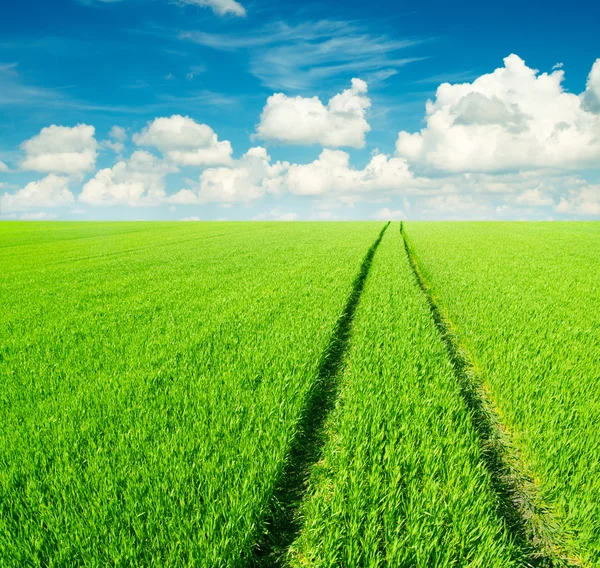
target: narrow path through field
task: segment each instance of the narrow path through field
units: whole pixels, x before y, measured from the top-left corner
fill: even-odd
[[[390,222],[388,222],[381,231],[378,237],[365,255],[342,314],[337,322],[326,350],[322,355],[319,371],[298,426],[297,433],[279,483],[272,498],[271,509],[265,523],[265,534],[258,542],[253,556],[250,560],[251,565],[269,567],[282,565],[285,553],[300,531],[301,525],[298,515],[298,509],[306,491],[306,485],[311,466],[320,459],[322,449],[325,443],[324,426],[327,417],[334,407],[338,391],[340,372],[351,335],[353,319],[376,251]]]
[[[537,488],[520,466],[518,455],[512,446],[508,435],[477,376],[469,354],[459,342],[453,331],[453,325],[442,313],[430,284],[425,277],[401,222],[400,227],[406,253],[416,279],[427,300],[434,321],[453,367],[463,400],[471,415],[473,424],[480,440],[482,457],[498,499],[498,512],[516,542],[526,551],[532,566],[546,567],[579,565],[565,556],[552,540],[552,522],[548,513],[537,499]]]

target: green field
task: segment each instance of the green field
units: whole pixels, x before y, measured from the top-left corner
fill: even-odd
[[[354,324],[354,331],[342,378],[337,405],[326,428],[328,440],[324,447],[323,457],[312,472],[307,499],[303,505],[304,529],[294,549],[294,565],[343,566],[516,566],[523,557],[507,533],[497,510],[489,476],[482,464],[476,433],[471,424],[444,348],[430,315],[426,301],[414,279],[397,227],[386,234],[375,258]]]
[[[600,257],[600,223],[403,223],[282,223],[3,223],[0,230],[0,566],[7,566],[241,566],[600,566]]]
[[[600,345],[600,223],[407,223],[406,231],[421,268],[446,317],[453,326],[458,340],[468,353],[498,415],[520,455],[521,466],[537,487],[539,508],[548,510],[547,520],[549,535],[562,552],[586,566],[600,566]]]

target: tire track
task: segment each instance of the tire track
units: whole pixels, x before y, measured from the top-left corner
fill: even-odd
[[[497,511],[514,540],[520,545],[530,559],[530,566],[540,567],[581,566],[579,561],[568,556],[553,539],[556,529],[556,523],[550,511],[540,502],[538,489],[527,470],[511,440],[506,427],[502,424],[486,391],[478,377],[470,355],[460,343],[454,331],[454,325],[441,310],[430,284],[424,275],[401,222],[400,227],[405,251],[417,282],[427,300],[431,314],[447,352],[463,399],[471,417],[472,423],[479,437],[482,457],[498,499]]]
[[[325,443],[324,427],[327,417],[334,407],[338,392],[340,374],[351,336],[354,317],[375,253],[390,223],[388,222],[383,228],[364,258],[343,311],[337,322],[326,350],[322,354],[317,378],[308,397],[303,416],[299,420],[296,436],[279,482],[276,487],[271,500],[271,507],[264,524],[264,532],[247,562],[250,566],[265,567],[283,566],[286,552],[299,533],[302,521],[298,517],[298,510],[306,491],[311,466],[319,460]]]

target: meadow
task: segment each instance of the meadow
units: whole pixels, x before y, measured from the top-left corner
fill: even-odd
[[[19,223],[0,224],[0,566],[424,566],[600,566],[600,380],[600,223]]]
[[[558,555],[585,566],[600,566],[600,438],[598,434],[600,409],[600,223],[406,223],[406,233],[432,294],[473,365],[477,381],[483,386],[516,455],[517,466],[532,491],[531,514],[539,516],[537,534],[554,545]]]
[[[516,566],[527,557],[508,532],[498,509],[490,477],[482,461],[476,432],[466,411],[452,367],[430,314],[427,303],[413,276],[403,246],[398,226],[386,233],[376,256],[357,311],[351,343],[341,376],[337,403],[325,428],[327,434],[322,457],[311,473],[306,500],[302,505],[303,531],[291,549],[292,566]]]

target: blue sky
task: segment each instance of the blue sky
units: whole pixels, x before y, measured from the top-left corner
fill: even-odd
[[[5,6],[0,21],[0,190],[3,219],[314,219],[433,218],[529,219],[600,218],[600,63],[599,4],[594,2],[504,2],[500,4],[447,0],[416,4],[389,2],[274,2],[270,0],[58,0],[51,2],[25,0]]]

